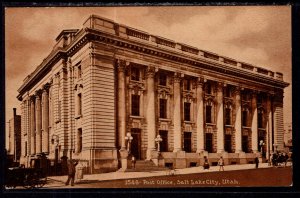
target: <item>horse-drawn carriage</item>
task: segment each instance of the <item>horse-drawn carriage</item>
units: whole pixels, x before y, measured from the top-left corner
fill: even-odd
[[[5,187],[8,189],[12,188],[16,188],[18,186],[22,186],[25,188],[33,189],[34,188],[40,188],[44,186],[47,182],[47,177],[43,170],[40,168],[31,168],[15,167],[11,167],[13,168],[8,168],[5,173],[6,178],[5,179]]]

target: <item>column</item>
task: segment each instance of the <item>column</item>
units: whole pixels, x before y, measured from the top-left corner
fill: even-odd
[[[271,148],[273,148],[272,133],[273,133],[272,126],[272,120],[273,122],[272,117],[273,117],[272,114],[272,95],[268,95],[267,106],[268,119],[267,126],[267,148],[266,155],[267,159],[270,159],[270,153],[271,153],[273,149]]]
[[[173,152],[181,151],[182,149],[182,138],[181,129],[182,131],[181,122],[181,85],[180,87],[181,81],[181,74],[179,73],[175,73],[174,78],[174,101],[174,148]]]
[[[221,153],[224,152],[224,120],[223,103],[223,83],[218,83],[217,88],[217,100],[218,104],[217,109],[217,153]]]
[[[196,95],[197,99],[197,104],[196,115],[197,113],[196,120],[196,124],[197,128],[196,130],[197,136],[197,153],[200,153],[204,151],[204,118],[203,99],[203,87],[204,79],[202,78],[198,78],[197,85],[197,91]]]
[[[118,60],[117,66],[118,74],[118,128],[119,146],[121,146],[121,150],[126,150],[125,142],[126,126],[126,112],[125,93],[125,68],[126,62],[124,61]]]
[[[156,131],[155,112],[155,94],[154,81],[155,71],[155,67],[151,67],[149,66],[146,71],[147,94],[147,106],[146,111],[147,113],[145,115],[147,126],[148,142],[147,155],[147,159],[151,159],[151,151],[154,151],[155,149],[155,139]]]
[[[43,103],[43,114],[42,116],[43,120],[43,124],[42,145],[42,152],[47,153],[49,153],[49,101],[48,96],[49,98],[48,91],[48,86],[47,84],[44,88],[42,95]]]
[[[36,125],[35,120],[36,122],[35,115],[35,104],[34,99],[35,101],[34,97],[32,97],[30,103],[30,137],[31,135],[30,140],[30,149],[29,153],[32,155],[33,153],[34,155],[36,150],[35,137],[35,131]]]
[[[254,92],[253,91],[252,98],[252,123],[251,127],[252,135],[252,150],[254,153],[258,152],[258,131],[257,114],[257,94]]]
[[[241,99],[240,88],[238,87],[236,87],[235,92],[235,97],[236,101],[235,102],[236,110],[235,127],[235,153],[238,153],[242,152],[242,138],[241,115]]]
[[[36,105],[35,103],[36,110],[35,108],[36,112],[36,152],[37,154],[41,153],[42,150],[41,145],[42,147],[41,136],[41,123],[42,125],[41,120],[41,101],[39,93],[37,93],[36,96]]]

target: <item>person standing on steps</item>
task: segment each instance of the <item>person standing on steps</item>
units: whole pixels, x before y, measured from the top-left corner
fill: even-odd
[[[76,170],[76,166],[78,163],[78,162],[71,159],[71,160],[68,161],[68,178],[66,183],[65,184],[65,185],[69,185],[70,180],[71,182],[71,186],[74,186],[74,182]]]
[[[135,170],[136,159],[134,155],[132,155],[132,160],[131,158],[132,166]]]
[[[207,156],[204,156],[204,163],[203,168],[205,169],[209,169],[209,162]]]
[[[221,156],[218,162],[219,167],[219,171],[221,171],[221,168],[224,172],[224,160],[222,156]]]
[[[258,157],[255,157],[255,161],[256,169],[258,168],[259,161]]]

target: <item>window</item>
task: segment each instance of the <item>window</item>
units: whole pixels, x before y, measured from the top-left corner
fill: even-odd
[[[263,128],[263,113],[261,109],[258,113],[258,128]]]
[[[132,112],[132,115],[137,116],[141,115],[140,114],[139,112],[140,106],[140,96],[138,95],[132,95],[131,100],[132,98],[132,110],[131,108]]]
[[[248,150],[248,136],[244,135],[243,137],[242,135],[242,151],[246,153],[250,152]]]
[[[231,94],[230,87],[226,87],[224,90],[224,96],[227,97],[231,97]]]
[[[205,133],[205,149],[208,153],[212,153],[213,151],[213,134],[209,133]]]
[[[248,125],[247,126],[248,115],[248,111],[247,110],[243,110],[242,115],[242,126],[247,127]]]
[[[191,134],[193,133],[189,132],[184,132],[184,151],[187,152],[191,152],[192,150],[191,141],[192,143],[191,138]]]
[[[184,82],[184,90],[191,90],[191,80],[189,79],[185,79]]]
[[[168,131],[162,130],[160,130],[159,133],[162,139],[161,143],[160,144],[160,151],[163,152],[168,152]]]
[[[82,73],[81,66],[80,64],[77,68],[78,79],[80,79],[82,77]]]
[[[206,123],[212,123],[211,113],[212,107],[213,106],[207,105],[206,108]]]
[[[262,96],[263,95],[258,95],[257,98],[257,102],[258,104],[262,104],[263,99]]]
[[[25,151],[24,155],[27,156],[27,141],[25,141],[25,150],[24,148]]]
[[[210,83],[206,83],[206,94],[210,94],[208,95],[212,94],[212,90],[211,85]]]
[[[77,132],[77,153],[80,153],[82,150],[82,128],[79,128]]]
[[[159,106],[160,104],[160,118],[167,118],[167,99],[160,99]]]
[[[225,148],[225,152],[226,150],[229,154],[230,153],[232,152],[231,147],[231,137],[233,136],[229,135],[225,135],[225,146],[224,144]]]
[[[78,102],[77,106],[78,105],[77,111],[77,115],[82,115],[82,96],[80,92],[77,96]]]
[[[184,105],[184,120],[187,121],[191,121],[190,113],[190,109],[191,103],[189,103],[185,102]]]
[[[140,78],[139,73],[139,69],[136,67],[131,67],[131,80],[139,81],[139,76]]]
[[[225,111],[225,125],[231,125],[231,109],[230,108],[226,108]]]
[[[243,92],[242,90],[241,96],[243,101],[249,101],[249,95],[248,91],[244,90]]]
[[[167,75],[163,73],[160,73],[159,78],[159,85],[164,86],[168,85],[167,84]]]

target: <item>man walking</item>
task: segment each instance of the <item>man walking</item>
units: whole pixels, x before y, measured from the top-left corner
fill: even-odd
[[[65,185],[69,185],[70,179],[71,181],[71,186],[74,186],[74,182],[76,170],[76,166],[78,163],[77,161],[73,161],[72,159],[68,161],[68,178],[66,183],[65,184]]]
[[[221,168],[224,172],[224,160],[222,156],[221,156],[218,162],[219,167],[219,171],[221,171]]]

